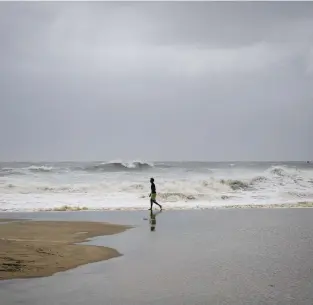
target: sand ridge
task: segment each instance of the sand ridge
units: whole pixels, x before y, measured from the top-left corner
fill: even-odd
[[[47,276],[52,275],[57,272],[64,271],[85,264],[113,258],[121,255],[116,249],[105,247],[75,244],[86,241],[90,238],[102,235],[110,235],[120,233],[132,227],[124,226],[105,223],[93,222],[59,221],[31,221],[23,220],[19,221],[15,220],[2,219],[0,226],[0,280],[18,278],[23,278]]]

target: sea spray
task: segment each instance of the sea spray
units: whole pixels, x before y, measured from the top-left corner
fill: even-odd
[[[150,186],[149,182],[150,176],[155,178],[157,190],[157,200],[165,204],[166,208],[198,208],[227,206],[247,204],[253,205],[276,204],[287,204],[296,203],[304,200],[308,202],[313,201],[313,165],[299,162],[277,162],[273,163],[259,162],[169,162],[125,161],[116,160],[112,161],[85,162],[5,163],[0,163],[0,209],[8,211],[52,210],[56,209],[69,210],[77,207],[89,209],[145,209],[149,203]]]

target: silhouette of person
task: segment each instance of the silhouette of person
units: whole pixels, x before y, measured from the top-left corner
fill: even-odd
[[[148,210],[152,210],[153,203],[154,203],[159,206],[159,207],[162,211],[162,207],[158,202],[157,204],[156,197],[156,188],[154,182],[154,178],[152,178],[150,179],[151,187],[151,192],[149,196],[150,198],[150,209]]]

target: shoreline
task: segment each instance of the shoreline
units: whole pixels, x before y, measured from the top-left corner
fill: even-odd
[[[227,209],[262,209],[271,208],[269,209],[278,208],[276,209],[285,208],[313,208],[313,202],[299,202],[297,203],[273,204],[238,204],[214,206],[190,206],[177,207],[164,204],[163,210],[174,211],[178,211],[187,210],[185,211],[194,210],[203,210],[218,209],[222,210]],[[92,212],[101,211],[112,212],[122,211],[126,212],[139,211],[145,211],[149,208],[140,207],[134,207],[128,208],[124,207],[118,208],[90,208],[83,206],[74,206],[64,205],[59,207],[53,208],[44,209],[26,210],[14,210],[16,211],[8,210],[0,210],[0,213],[6,214],[15,213],[29,213],[52,212]]]
[[[75,221],[38,221],[0,218],[0,281],[3,280],[40,277],[50,276],[56,273],[75,268],[82,265],[102,261],[123,255],[113,248],[90,245],[83,245],[79,244],[97,236],[110,235],[121,233],[133,227],[99,222]]]

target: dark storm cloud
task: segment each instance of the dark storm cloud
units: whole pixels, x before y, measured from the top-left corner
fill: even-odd
[[[114,158],[231,160],[260,159],[309,159],[312,151],[313,79],[313,3],[305,2],[210,2],[152,2],[133,3],[107,2],[61,2],[17,3],[1,2],[0,7],[0,113],[1,159],[109,159]]]

